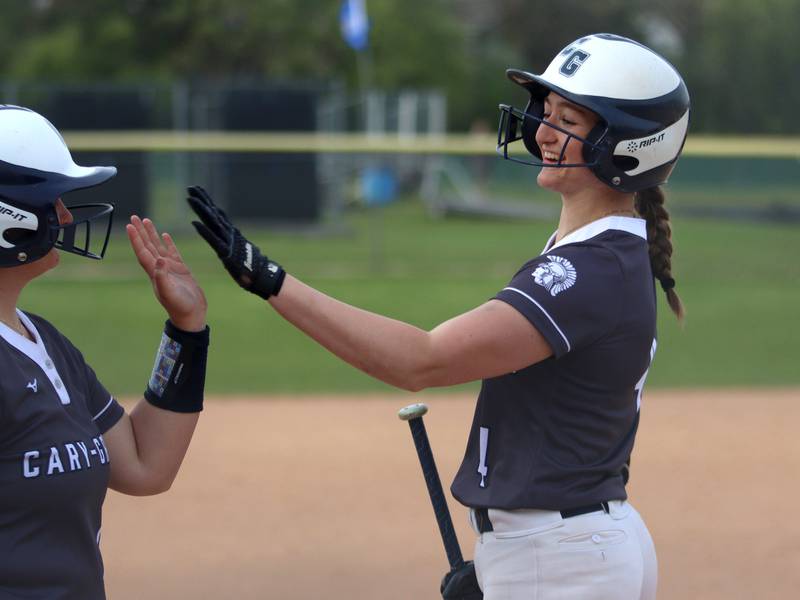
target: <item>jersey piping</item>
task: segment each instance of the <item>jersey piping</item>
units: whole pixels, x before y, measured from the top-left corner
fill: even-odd
[[[92,421],[95,421],[107,411],[112,405],[114,401],[113,397],[110,397],[109,400],[105,406],[94,416],[93,415]]]
[[[535,305],[548,319],[552,324],[558,333],[560,334],[566,345],[566,351],[568,352],[572,349],[568,339],[556,322],[550,315],[541,305],[541,304],[534,299],[529,295],[521,290],[513,287],[507,287],[503,289],[515,292],[523,296]]]
[[[642,218],[619,216],[608,216],[589,223],[572,232],[561,239],[558,243],[554,243],[558,232],[554,232],[550,237],[542,250],[542,255],[557,248],[570,244],[579,243],[588,240],[609,230],[616,230],[623,231],[647,240],[646,221]],[[540,303],[521,290],[510,286],[503,289],[520,294],[531,302],[537,307],[553,326],[565,343],[565,353],[570,352],[572,348],[568,338],[556,321]]]

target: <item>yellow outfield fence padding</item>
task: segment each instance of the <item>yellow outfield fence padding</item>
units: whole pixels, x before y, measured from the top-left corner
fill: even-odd
[[[284,132],[245,132],[148,130],[150,131],[83,131],[63,132],[70,149],[78,151],[205,152],[293,152],[442,154],[463,155],[494,154],[497,136],[464,134],[431,135],[363,134],[312,132],[306,133]],[[702,156],[770,158],[800,158],[800,137],[764,136],[690,136],[685,145],[684,155]],[[516,149],[514,153],[525,154],[523,147]]]

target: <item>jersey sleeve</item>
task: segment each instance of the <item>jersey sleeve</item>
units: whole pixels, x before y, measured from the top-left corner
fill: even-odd
[[[602,247],[585,245],[571,245],[555,249],[527,263],[495,298],[508,303],[525,316],[547,340],[557,358],[587,345],[613,329],[619,321],[621,306],[619,295],[623,276],[619,263],[612,253]]]
[[[60,372],[61,377],[67,385],[68,389],[79,389],[85,397],[85,404],[88,412],[100,433],[104,433],[119,421],[124,413],[124,409],[111,395],[98,379],[93,369],[87,364],[83,355],[77,347],[51,323],[38,315],[26,312],[27,317],[31,320],[42,337],[48,350],[52,354]]]
[[[87,401],[93,420],[102,434],[107,431],[117,423],[124,413],[124,409],[117,401],[107,390],[99,380],[93,370],[88,364],[84,363],[86,374],[86,381],[88,393]]]

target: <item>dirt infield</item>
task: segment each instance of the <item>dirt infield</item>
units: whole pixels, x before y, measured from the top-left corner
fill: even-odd
[[[400,394],[386,397],[322,398],[210,399],[182,471],[171,492],[152,498],[130,498],[110,491],[105,507],[102,543],[109,600],[158,599],[277,599],[436,600],[446,561],[407,425],[396,418],[398,408],[422,400],[432,408],[425,422],[444,483],[447,488],[461,458],[472,415],[474,397]],[[800,595],[800,390],[646,392],[638,443],[633,459],[629,496],[650,526],[660,559],[659,599],[789,599]],[[472,557],[473,535],[466,523],[465,511],[447,495],[465,556]]]

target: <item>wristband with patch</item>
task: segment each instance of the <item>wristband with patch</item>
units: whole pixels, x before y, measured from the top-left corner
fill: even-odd
[[[208,346],[209,342],[209,326],[198,332],[189,332],[178,329],[167,319],[151,377],[144,393],[145,399],[153,405],[166,410],[183,413],[193,413],[202,411]]]

